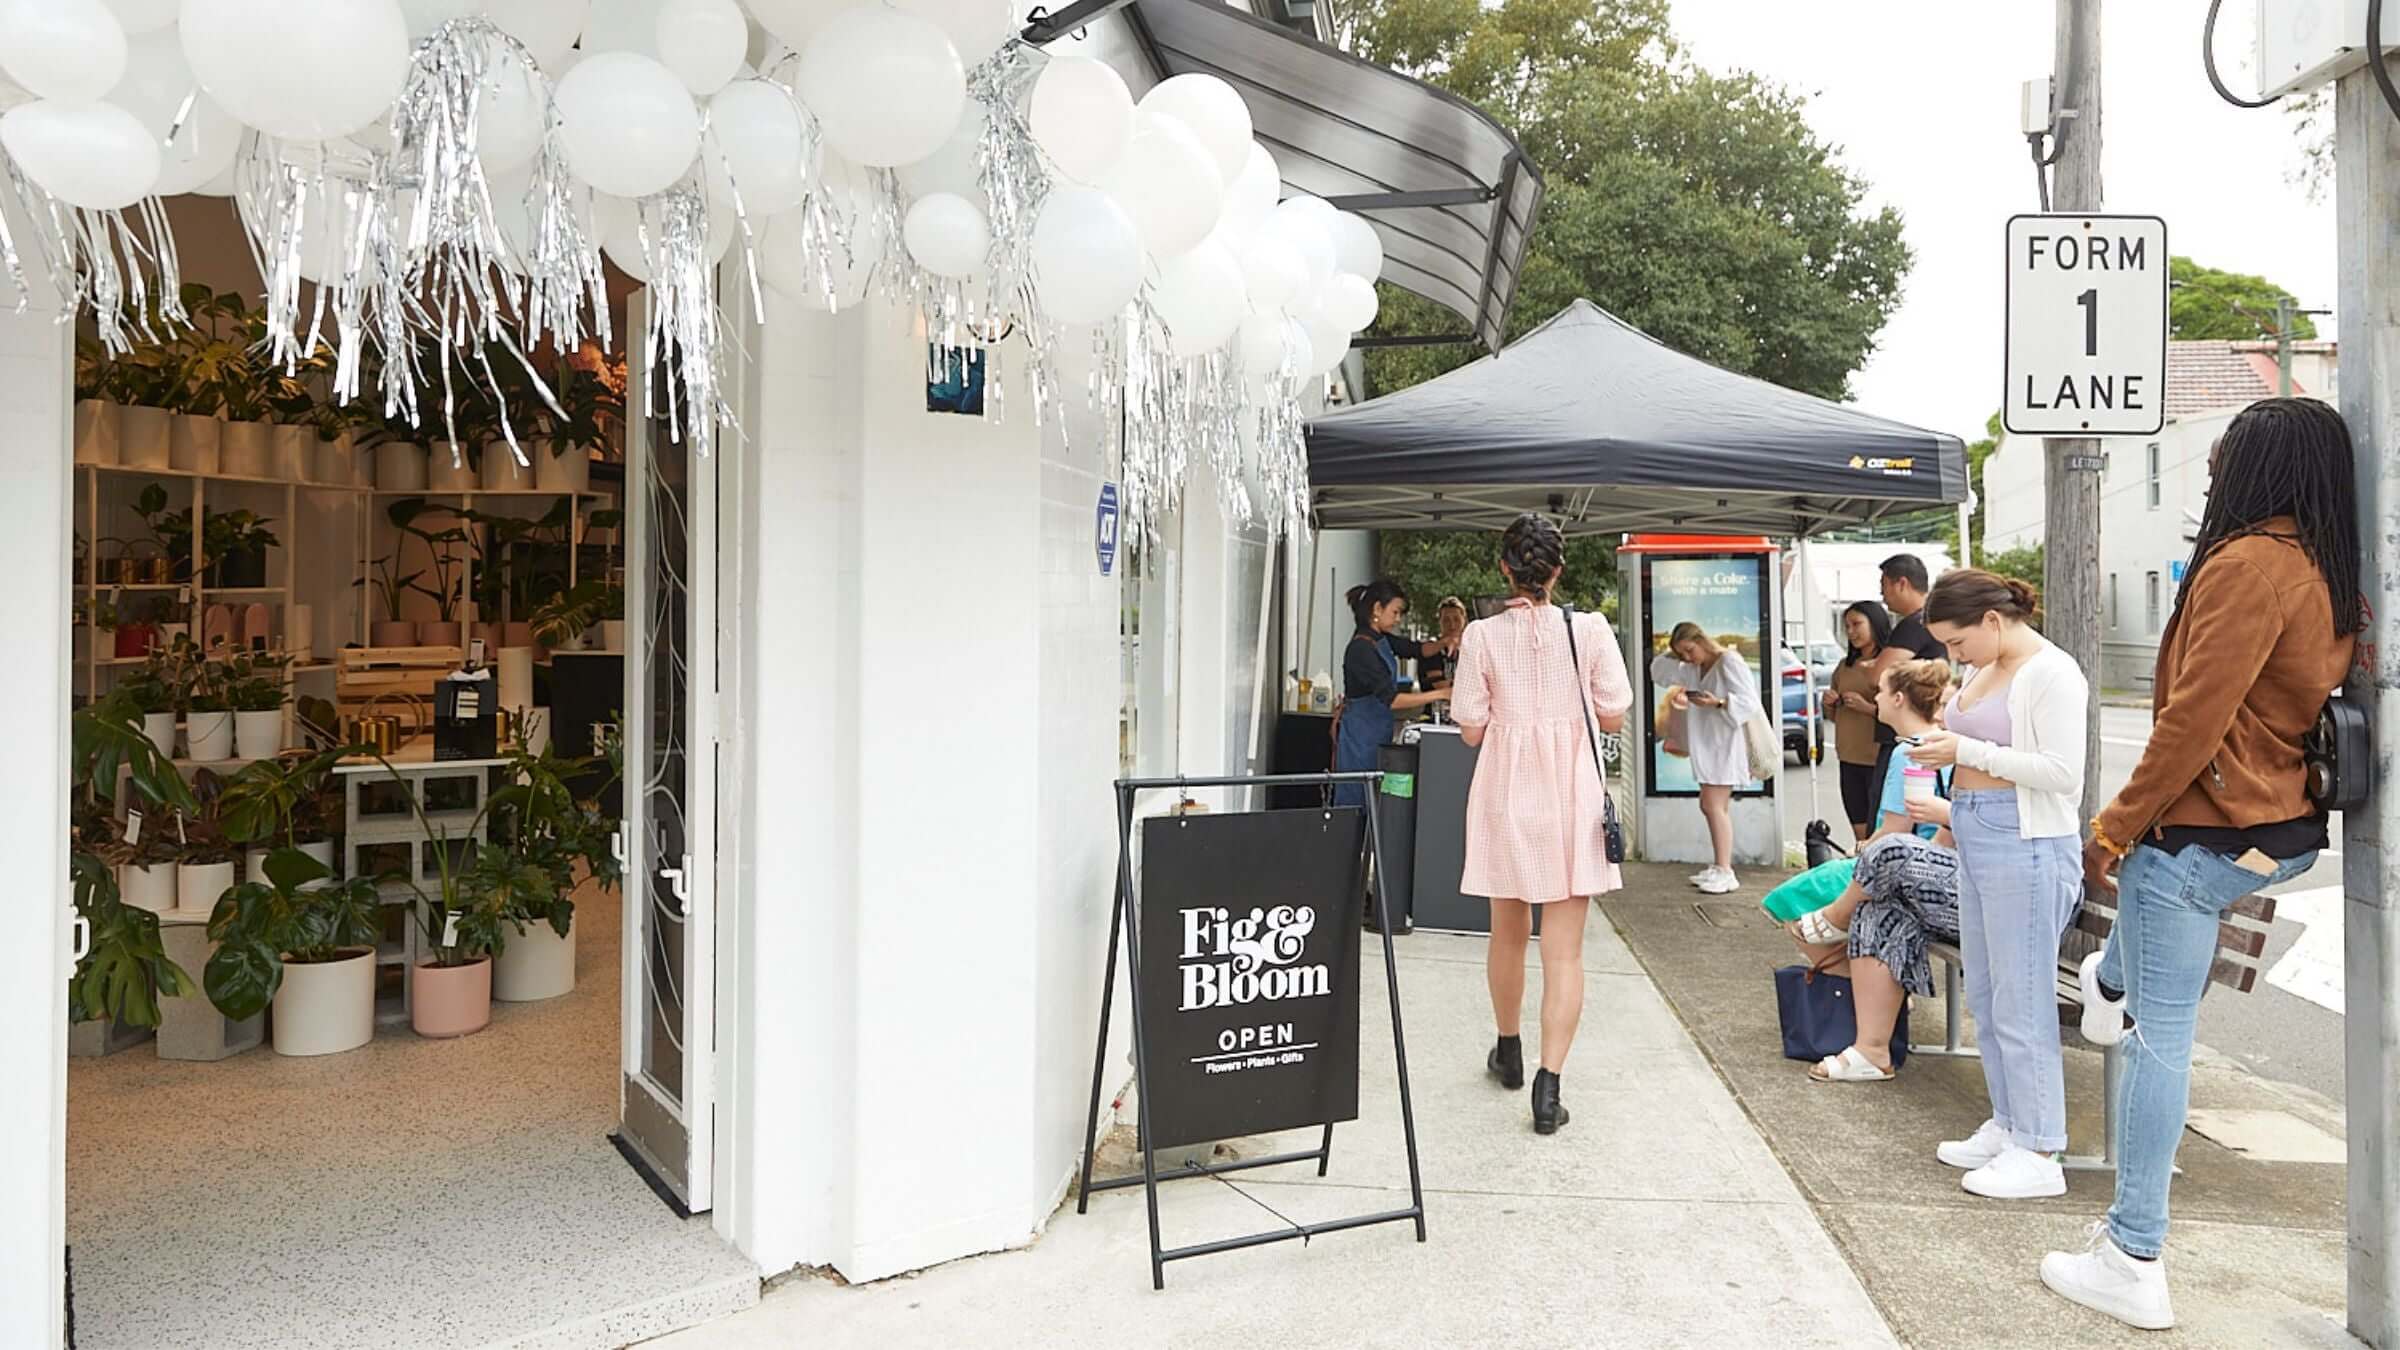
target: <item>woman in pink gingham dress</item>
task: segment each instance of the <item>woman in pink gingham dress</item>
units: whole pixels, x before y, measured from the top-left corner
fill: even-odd
[[[1452,695],[1452,717],[1480,753],[1468,803],[1462,893],[1490,897],[1492,927],[1486,967],[1499,1041],[1486,1062],[1491,1075],[1512,1091],[1524,1083],[1520,1025],[1533,905],[1543,904],[1541,1043],[1532,1096],[1535,1130],[1547,1135],[1567,1121],[1558,1085],[1583,1005],[1582,942],[1589,898],[1621,886],[1619,870],[1606,859],[1603,830],[1605,787],[1585,722],[1586,699],[1600,731],[1615,732],[1632,704],[1632,689],[1617,639],[1604,616],[1577,613],[1571,651],[1565,612],[1547,602],[1563,568],[1563,536],[1547,518],[1527,513],[1503,535],[1500,564],[1515,591],[1506,612],[1470,625],[1461,643]]]

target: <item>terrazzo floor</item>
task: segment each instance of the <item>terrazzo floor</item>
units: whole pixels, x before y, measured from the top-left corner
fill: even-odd
[[[579,907],[578,989],[542,1004],[496,1004],[491,1028],[459,1041],[422,1040],[400,1023],[357,1052],[314,1059],[284,1059],[263,1048],[216,1064],[160,1061],[148,1043],[104,1059],[71,1061],[67,1202],[79,1350],[244,1350],[254,1347],[564,1350],[620,1346],[751,1306],[759,1296],[759,1271],[699,1219],[678,1220],[609,1144],[619,1097],[619,909],[614,897],[585,894]]]

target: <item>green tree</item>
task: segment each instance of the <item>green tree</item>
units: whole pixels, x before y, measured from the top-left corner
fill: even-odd
[[[1429,634],[1435,631],[1434,609],[1444,597],[1456,596],[1472,604],[1478,598],[1506,595],[1507,583],[1497,564],[1498,540],[1495,534],[1477,531],[1385,531],[1380,537],[1379,572],[1398,581],[1411,600],[1410,625]],[[1565,567],[1556,598],[1579,609],[1603,612],[1613,617],[1617,612],[1617,572],[1612,538],[1588,536],[1568,540]]]
[[[2232,273],[2203,266],[2186,257],[2177,256],[2170,259],[2170,337],[2177,340],[2271,340],[2276,337],[2278,300],[2285,301],[2297,311],[2301,303],[2291,293],[2259,276]],[[2298,340],[2314,340],[2318,332],[2309,316],[2295,313],[2292,318],[2291,336]]]
[[[2045,559],[2045,544],[2035,543],[1995,553],[1979,560],[1984,570],[2003,576],[2021,580],[2039,590],[2043,584]]]

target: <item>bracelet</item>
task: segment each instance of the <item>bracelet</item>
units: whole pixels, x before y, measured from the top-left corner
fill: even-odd
[[[2129,849],[2110,838],[2095,818],[2091,826],[2091,841],[2116,858],[2121,859],[2127,856]]]

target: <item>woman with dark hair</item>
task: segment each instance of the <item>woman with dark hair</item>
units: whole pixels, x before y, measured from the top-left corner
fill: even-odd
[[[1403,650],[1412,658],[1441,649],[1442,643],[1393,638],[1392,633],[1406,613],[1409,602],[1398,584],[1388,578],[1352,588],[1346,597],[1358,626],[1343,660],[1344,698],[1334,720],[1333,768],[1338,772],[1370,772],[1377,768],[1377,748],[1391,741],[1397,713],[1448,699],[1447,692],[1400,691],[1398,663]],[[1337,806],[1366,806],[1367,794],[1363,783],[1337,784],[1332,799]]]
[[[1834,671],[1825,700],[1825,713],[1834,726],[1842,796],[1847,818],[1861,843],[1874,835],[1882,784],[1877,774],[1881,743],[1876,701],[1882,652],[1892,636],[1890,613],[1878,602],[1862,601],[1851,604],[1843,615],[1849,653]]]
[[[1489,897],[1492,917],[1486,974],[1498,1036],[1486,1069],[1511,1091],[1524,1084],[1520,1026],[1533,905],[1543,909],[1541,1035],[1531,1106],[1535,1132],[1550,1135],[1569,1120],[1559,1085],[1583,1006],[1583,940],[1590,897],[1617,889],[1622,881],[1605,845],[1606,791],[1596,733],[1620,729],[1633,697],[1619,641],[1604,616],[1567,612],[1549,602],[1563,569],[1563,537],[1552,521],[1531,513],[1520,516],[1503,535],[1500,562],[1513,591],[1504,612],[1468,626],[1459,653],[1453,714],[1468,745],[1481,747],[1469,796],[1461,893]]]
[[[1959,922],[1967,1004],[1975,1019],[1992,1115],[1969,1139],[1941,1143],[1939,1160],[1965,1171],[1961,1186],[1969,1193],[2007,1200],[2064,1194],[2060,1154],[2067,1142],[2061,1042],[2055,1008],[2057,943],[2080,905],[2079,812],[2087,737],[2088,684],[2077,663],[2034,628],[2037,593],[2023,581],[1961,568],[1938,580],[1924,606],[1928,629],[1965,669],[1943,715],[1944,729],[1925,733],[1909,754],[1918,767],[1955,768],[1950,822],[1960,857]]]
[[[2221,915],[2235,900],[2306,873],[2329,842],[2326,816],[2309,801],[2302,742],[2332,691],[2347,677],[2363,622],[2352,437],[2339,412],[2316,400],[2280,398],[2255,403],[2234,418],[2214,451],[2207,507],[2172,617],[2160,639],[2154,683],[2154,727],[2132,778],[2095,819],[2083,859],[2086,884],[2119,894],[2116,926],[2104,951],[2086,959],[2081,972],[2084,1036],[2104,1046],[2124,1038],[2128,1012],[2138,1049],[2125,1057],[2114,1203],[2083,1253],[2051,1253],[2040,1268],[2051,1290],[2138,1328],[2166,1328],[2173,1320],[2162,1263],[2174,1155],[2185,1126],[2195,1017],[2214,962]]]

